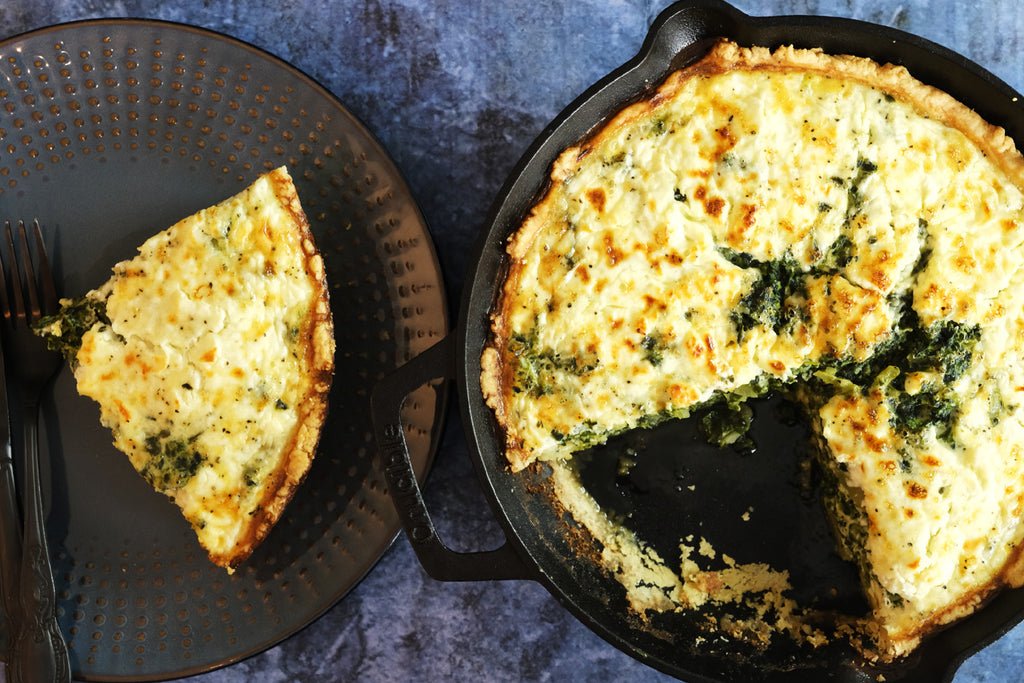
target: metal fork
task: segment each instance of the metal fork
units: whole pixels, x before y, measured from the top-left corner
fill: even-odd
[[[39,467],[38,432],[40,399],[63,363],[60,355],[48,349],[43,339],[37,336],[29,327],[44,316],[56,312],[58,300],[38,221],[33,221],[38,267],[34,267],[25,224],[19,220],[18,231],[21,256],[17,256],[10,222],[5,222],[8,261],[0,260],[0,284],[10,281],[10,297],[6,285],[0,286],[0,308],[3,318],[3,344],[7,367],[19,384],[23,401],[25,489],[23,496],[24,518],[22,561],[19,579],[20,627],[15,637],[9,663],[13,681],[70,681],[70,666],[67,649],[55,617],[55,593],[46,535]]]

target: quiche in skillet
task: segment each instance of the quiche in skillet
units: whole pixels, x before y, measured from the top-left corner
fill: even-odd
[[[135,258],[115,265],[110,280],[76,300],[63,300],[59,315],[43,321],[40,332],[67,356],[81,394],[98,402],[102,423],[113,431],[114,443],[152,487],[171,498],[191,525],[212,562],[232,572],[253,551],[280,517],[311,465],[326,412],[334,364],[333,328],[324,269],[292,180],[284,167],[264,174],[239,194],[186,218],[144,242]]]
[[[1021,585],[1024,499],[1024,263],[1024,160],[1007,135],[946,94],[919,82],[901,67],[816,50],[744,48],[723,40],[702,61],[671,75],[651,96],[627,107],[555,161],[548,187],[508,243],[509,268],[492,315],[492,341],[482,354],[481,389],[504,431],[509,468],[519,470],[541,460],[556,463],[621,432],[718,406],[731,417],[713,435],[722,445],[743,437],[746,401],[778,390],[802,404],[816,437],[818,457],[827,479],[827,507],[841,552],[859,565],[878,657],[891,660],[911,651],[925,634],[971,612],[1003,585]]]

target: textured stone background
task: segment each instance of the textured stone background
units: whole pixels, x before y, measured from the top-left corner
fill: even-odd
[[[5,36],[56,23],[97,17],[136,17],[178,21],[216,30],[259,46],[302,69],[339,97],[382,141],[403,173],[429,224],[441,258],[453,311],[457,311],[468,249],[508,171],[545,124],[587,86],[637,53],[650,22],[668,3],[639,0],[587,0],[541,3],[531,0],[474,3],[449,0],[182,0],[154,2],[95,0],[0,0],[0,34]],[[238,664],[191,679],[199,683],[233,683],[245,681],[436,680],[534,681],[558,680],[653,681],[666,678],[603,642],[564,611],[540,586],[527,582],[447,584],[425,576],[404,537],[400,537],[369,577],[322,618],[286,642]],[[914,32],[973,59],[1020,91],[1024,89],[1024,15],[1018,0],[947,0],[942,2],[874,0],[736,0],[733,5],[751,15],[806,14],[851,17]],[[452,414],[426,496],[442,537],[458,550],[497,546],[500,537],[476,485],[457,415]],[[1024,627],[1019,627],[967,662],[954,680],[958,683],[1024,681]]]

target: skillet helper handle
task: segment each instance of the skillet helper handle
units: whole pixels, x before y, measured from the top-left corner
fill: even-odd
[[[495,550],[464,553],[451,550],[439,538],[426,507],[410,456],[401,420],[401,410],[408,394],[434,379],[454,378],[455,344],[453,335],[449,335],[381,380],[372,391],[371,404],[374,432],[377,443],[379,463],[406,534],[423,568],[434,579],[445,581],[464,581],[530,579],[535,578],[507,539],[503,545]]]

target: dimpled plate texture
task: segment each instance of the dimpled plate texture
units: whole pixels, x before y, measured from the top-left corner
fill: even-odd
[[[171,502],[155,494],[113,447],[93,402],[77,395],[70,370],[62,370],[44,414],[44,446],[51,451],[48,529],[57,590],[59,623],[68,642],[75,677],[88,680],[153,680],[183,676],[230,663],[274,644],[318,616],[358,583],[392,541],[400,526],[385,488],[374,467],[369,410],[370,390],[377,380],[446,335],[448,317],[437,259],[421,216],[396,168],[370,134],[332,96],[300,72],[252,46],[193,27],[145,21],[95,21],[58,26],[0,41],[0,218],[41,220],[64,296],[77,296],[107,280],[113,263],[132,256],[144,239],[191,213],[236,193],[267,169],[288,165],[326,264],[337,338],[336,373],[328,420],[309,476],[266,541],[232,576],[211,564]],[[407,439],[420,476],[426,473],[435,450],[445,403],[445,386],[427,386],[410,395],[404,410]]]

